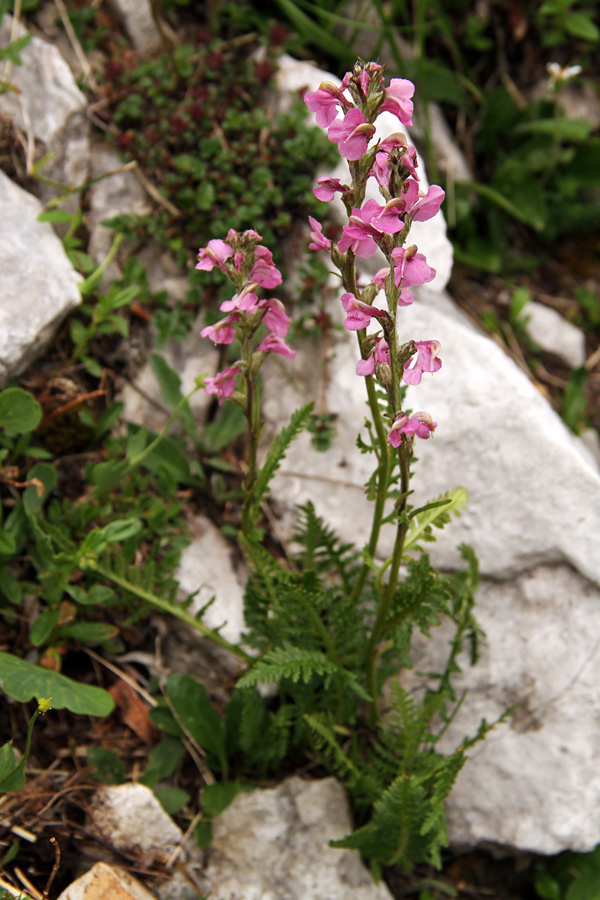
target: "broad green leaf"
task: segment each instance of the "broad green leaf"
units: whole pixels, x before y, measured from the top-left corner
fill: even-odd
[[[101,644],[114,638],[118,633],[116,626],[101,622],[77,622],[61,628],[60,633],[64,635],[78,640],[85,644]]]
[[[204,685],[189,676],[176,674],[167,677],[167,693],[177,718],[197,743],[204,749],[214,754],[221,764],[222,771],[226,769],[225,742],[225,723],[213,708]]]
[[[184,790],[179,788],[172,787],[155,791],[155,795],[161,804],[163,808],[169,815],[173,815],[179,812],[190,800],[190,794]]]
[[[463,186],[468,187],[498,206],[518,220],[538,230],[544,227],[544,221],[539,213],[528,209],[524,209],[522,205],[517,205],[510,199],[491,186],[474,182],[460,182]]]
[[[53,671],[32,664],[4,652],[0,652],[0,689],[18,702],[26,702],[34,698],[51,698],[53,708],[60,709],[66,708],[75,713],[85,715],[108,716],[114,708],[114,702],[108,692],[98,687],[79,683]]]
[[[182,741],[178,738],[170,737],[163,740],[150,751],[148,758],[148,764],[143,776],[138,780],[152,789],[158,781],[168,778],[172,774],[180,759],[182,750]]]
[[[580,12],[571,12],[563,20],[564,27],[569,33],[586,41],[595,42],[600,39],[600,31],[591,18],[592,13]]]
[[[60,209],[43,210],[38,216],[38,221],[43,222],[48,222],[54,224],[72,223],[73,217],[70,213]]]
[[[0,392],[0,425],[11,437],[33,431],[40,423],[42,416],[42,407],[29,393],[20,388],[14,387]]]
[[[88,591],[74,585],[69,585],[65,586],[65,592],[69,594],[75,602],[81,605],[99,606],[112,600],[114,596],[114,590],[106,586],[94,584]]]

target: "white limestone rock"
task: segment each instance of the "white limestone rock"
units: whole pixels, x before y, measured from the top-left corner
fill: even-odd
[[[37,199],[16,185],[0,171],[0,206],[2,210],[3,226],[0,232],[0,270],[3,276],[0,291],[0,387],[9,379],[23,372],[47,347],[64,317],[81,301],[78,286],[80,277],[73,268],[65,253],[61,242],[49,224],[37,221],[42,207]]]
[[[94,824],[112,847],[125,854],[143,854],[152,859],[161,858],[165,859],[172,854],[179,845],[183,835],[180,829],[167,814],[152,791],[144,785],[136,783],[128,783],[115,786],[104,786],[97,791],[93,798],[91,808]]]
[[[541,348],[547,352],[552,354],[572,368],[579,368],[585,363],[586,357],[585,335],[582,330],[569,322],[555,310],[543,304],[531,300],[522,311],[526,321],[525,330],[528,336]]]
[[[414,222],[411,228],[410,242],[415,243],[438,273],[430,286],[432,290],[442,292],[450,277],[453,259],[452,246],[446,235],[446,222],[441,214],[425,222]],[[317,90],[322,81],[330,81],[338,86],[342,83],[336,76],[318,68],[312,63],[300,62],[284,54],[279,61],[277,76],[277,86],[281,92],[304,93]],[[396,132],[408,132],[393,114],[385,112],[376,120],[377,130],[375,138],[383,139]],[[362,270],[371,276],[386,263],[383,256],[379,251],[372,258],[360,261]],[[343,183],[348,183],[348,163],[340,157],[340,162],[334,171],[320,172],[319,177],[326,175],[338,179]],[[324,208],[331,209],[340,222],[347,222],[346,211],[338,195],[332,203],[324,204]],[[382,200],[375,180],[370,178],[365,199]],[[423,161],[419,156],[419,174],[422,188],[427,191],[428,186]],[[317,123],[314,114],[309,112],[308,120]],[[281,103],[285,103],[285,97],[281,97]]]
[[[460,484],[470,495],[467,512],[441,532],[431,551],[435,562],[447,569],[457,565],[455,546],[464,541],[475,546],[483,574],[504,579],[542,562],[569,564],[600,585],[600,477],[583,444],[574,438],[526,376],[492,341],[425,301],[428,292],[421,290],[419,300],[401,312],[401,341],[436,339],[441,342],[442,369],[435,376],[425,375],[420,386],[408,390],[408,405],[414,410],[427,410],[438,424],[434,439],[417,444],[413,503],[417,506]],[[372,459],[356,450],[355,440],[366,414],[366,387],[354,371],[359,355],[355,341],[346,333],[331,341],[335,357],[328,367],[325,385],[319,385],[320,362],[317,348],[302,348],[296,360],[286,364],[296,388],[289,388],[274,375],[265,378],[265,411],[271,423],[287,422],[291,410],[310,399],[320,398],[324,387],[326,409],[337,413],[337,434],[331,450],[321,455],[312,448],[309,435],[301,435],[292,445],[273,484],[273,495],[284,518],[281,528],[290,539],[295,504],[312,498],[317,509],[346,540],[364,541],[368,531],[370,510],[362,489],[372,470]],[[380,546],[383,557],[390,552],[392,535]]]
[[[109,4],[123,23],[126,31],[133,44],[136,51],[143,55],[148,55],[160,49],[161,45],[160,36],[153,18],[148,0],[110,0]]]
[[[600,745],[597,728],[600,676],[600,590],[566,565],[535,567],[509,583],[485,579],[479,590],[476,614],[489,639],[480,663],[472,669],[464,661],[464,675],[456,683],[458,691],[468,687],[468,695],[444,740],[447,750],[458,746],[467,734],[475,734],[482,718],[492,721],[515,703],[509,719],[472,750],[447,803],[451,841],[470,846],[487,843],[552,855],[568,848],[584,853],[594,848],[600,839]],[[439,639],[428,643],[420,642],[414,670],[439,669]]]
[[[113,900],[155,900],[155,895],[150,893],[140,882],[124,869],[108,865],[103,862],[98,862],[90,870],[70,884],[59,896],[58,900]]]
[[[243,601],[245,578],[235,569],[229,544],[213,523],[204,516],[197,516],[191,524],[192,543],[183,550],[175,576],[183,592],[188,595],[197,591],[189,610],[192,615],[208,603],[214,596],[214,601],[203,616],[204,624],[213,629],[220,629],[219,633],[231,643],[238,643],[244,630]]]
[[[132,171],[117,171],[124,167],[118,154],[103,142],[96,142],[92,145],[91,164],[91,178],[100,180],[92,185],[88,193],[89,210],[86,216],[86,222],[90,235],[87,253],[99,264],[104,260],[112,245],[114,233],[111,229],[103,225],[103,222],[124,214],[135,215],[148,215],[153,209],[145,190]],[[115,262],[111,278],[118,277],[120,272]],[[112,279],[105,274],[105,282]]]
[[[211,895],[226,900],[300,900],[358,900],[392,900],[385,884],[375,884],[356,852],[330,848],[327,841],[341,838],[352,830],[347,800],[342,786],[333,778],[306,782],[293,776],[274,789],[259,790],[239,795],[213,825],[213,845],[208,849],[206,876],[211,888]]]
[[[19,92],[9,91],[0,96],[0,113],[6,115],[27,135],[32,135],[36,141],[42,141],[52,158],[41,173],[72,187],[79,187],[88,179],[89,149],[89,124],[86,117],[87,100],[77,86],[68,65],[56,47],[34,36],[21,53],[22,65],[13,67],[9,78]],[[0,26],[0,48],[11,41],[12,17],[5,15]],[[41,184],[40,193],[44,198],[52,190]],[[27,34],[26,30],[19,24],[18,37]],[[75,209],[79,199],[74,196],[70,208]]]

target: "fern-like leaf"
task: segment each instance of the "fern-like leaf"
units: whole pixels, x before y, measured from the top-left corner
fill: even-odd
[[[272,443],[264,463],[258,473],[253,490],[252,508],[254,517],[258,517],[260,505],[268,490],[270,482],[285,456],[288,448],[295,437],[308,426],[314,404],[311,402],[295,411],[292,415],[289,425],[284,426]]]
[[[410,515],[409,528],[404,545],[404,551],[419,549],[419,541],[433,541],[432,527],[443,528],[450,520],[451,514],[459,516],[466,506],[467,500],[467,491],[462,487],[458,487],[445,493],[431,503],[417,510],[413,510]]]
[[[289,644],[285,644],[268,652],[254,664],[252,668],[242,676],[238,683],[238,687],[243,689],[253,687],[262,682],[266,683],[279,682],[288,679],[295,683],[301,680],[307,684],[315,676],[332,676],[343,673],[341,669],[336,663],[328,660],[321,652],[295,647]]]

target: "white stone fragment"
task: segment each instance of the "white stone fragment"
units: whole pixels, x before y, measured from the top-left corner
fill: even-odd
[[[543,304],[531,300],[523,309],[523,315],[526,320],[525,330],[528,336],[543,350],[554,355],[569,366],[573,368],[581,367],[586,359],[585,335],[582,330],[569,322],[555,310]]]
[[[126,870],[108,865],[103,862],[98,862],[90,870],[70,884],[59,896],[57,900],[155,900],[154,894],[150,893],[145,887]]]
[[[9,80],[18,89],[0,94],[0,112],[10,118],[30,140],[42,141],[53,157],[41,173],[74,187],[82,185],[88,179],[89,147],[89,126],[85,114],[87,103],[85,96],[78,88],[68,65],[56,47],[34,36],[21,53],[22,65],[12,67]],[[5,15],[0,26],[0,48],[11,41],[12,17]],[[28,33],[20,24],[17,31],[19,37]],[[41,185],[41,192],[44,196],[50,190]],[[76,206],[78,198],[72,198]]]
[[[0,386],[8,380],[24,371],[47,347],[64,317],[81,301],[78,286],[80,279],[67,257],[61,242],[49,224],[37,221],[43,208],[37,199],[16,185],[0,171],[0,205],[4,224],[0,230],[0,269],[2,276],[0,291]]]
[[[110,0],[109,4],[122,20],[128,35],[138,53],[143,54],[149,54],[161,48],[160,36],[151,12],[151,7],[148,0]]]
[[[97,828],[114,848],[124,853],[133,853],[140,852],[157,857],[166,858],[178,847],[182,838],[182,832],[164,810],[153,792],[143,784],[128,783],[116,786],[105,786],[99,789],[94,796],[91,809],[94,823]]]
[[[460,745],[467,734],[475,734],[482,718],[493,721],[515,703],[511,716],[481,743],[473,748],[447,804],[451,841],[471,846],[488,842],[545,854],[555,854],[568,847],[581,853],[592,850],[600,838],[600,742],[597,728],[600,675],[600,591],[568,566],[537,566],[509,584],[485,580],[478,593],[476,616],[489,637],[481,660],[472,670],[464,660],[464,675],[456,683],[458,694],[467,687],[468,695],[444,740],[447,750]],[[415,670],[440,669],[440,640],[419,643],[423,652],[416,657]]]
[[[214,597],[214,602],[206,611],[201,621],[211,629],[219,629],[219,634],[232,643],[239,643],[244,627],[243,608],[244,582],[235,570],[229,545],[216,526],[204,516],[197,516],[190,525],[193,542],[182,551],[180,563],[174,575],[186,595],[198,591],[188,611],[193,615]]]
[[[344,789],[334,778],[305,782],[293,776],[274,789],[258,790],[238,795],[232,804],[215,822],[213,828],[213,842],[209,850],[206,874],[213,896],[227,900],[332,900],[392,900],[385,884],[375,884],[356,852],[330,848],[327,841],[341,838],[353,830]]]

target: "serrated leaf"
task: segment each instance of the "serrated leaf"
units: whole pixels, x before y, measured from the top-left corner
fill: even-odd
[[[423,512],[414,515],[410,520],[409,531],[404,542],[404,553],[416,546],[419,540],[425,539],[426,531],[433,526],[441,528],[450,520],[450,515],[460,516],[461,512],[465,507],[468,499],[466,490],[460,486],[440,496],[435,502],[442,501],[450,501],[441,506],[433,506],[429,508],[423,508]]]

